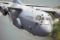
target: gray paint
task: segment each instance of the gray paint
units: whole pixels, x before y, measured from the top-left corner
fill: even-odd
[[[25,27],[23,28],[34,35],[39,36],[44,36],[48,35],[48,32],[47,32],[43,29],[40,27],[40,24],[36,24],[36,22],[34,22],[25,18],[21,17],[20,16],[21,24]]]

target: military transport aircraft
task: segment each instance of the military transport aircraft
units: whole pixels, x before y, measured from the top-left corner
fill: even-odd
[[[40,7],[35,6],[31,5],[26,5],[22,3],[18,0],[14,0],[13,2],[4,2],[6,1],[2,2],[1,0],[0,5],[0,10],[1,12],[4,16],[9,15],[9,17],[11,20],[13,25],[20,29],[26,30],[34,35],[41,36],[47,36],[51,31],[52,33],[53,27],[53,22],[52,18],[49,14],[49,13],[45,12],[50,10],[45,10],[47,11],[43,10],[44,8],[43,9]],[[33,6],[33,7],[32,8],[32,6]],[[48,9],[48,8],[47,7],[47,9]],[[52,7],[52,9],[53,9],[53,8]],[[53,12],[54,12],[54,11],[53,10]],[[56,12],[56,11],[55,10],[55,12]]]

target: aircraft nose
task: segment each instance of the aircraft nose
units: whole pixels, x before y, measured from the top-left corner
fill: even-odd
[[[53,27],[50,25],[42,25],[42,28],[48,33],[52,32]]]
[[[43,26],[42,26],[39,24],[35,25],[31,30],[32,30],[31,33],[38,36],[44,36],[42,37],[47,36],[48,36],[51,31],[51,28],[50,27],[45,25]],[[50,28],[50,29],[49,30],[49,28]]]
[[[41,34],[39,35],[42,36],[48,36],[50,32],[51,33],[52,32],[52,28],[46,27],[43,28],[45,29],[41,28],[43,29]]]
[[[44,34],[39,35],[41,36],[45,37],[43,36],[48,36],[50,34],[48,32],[44,32]]]
[[[47,32],[49,33],[52,32],[53,26],[53,24],[48,20],[44,20],[41,25],[41,28]]]

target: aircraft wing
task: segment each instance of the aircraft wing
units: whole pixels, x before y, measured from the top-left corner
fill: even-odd
[[[25,4],[23,5],[31,7],[36,10],[41,10],[46,12],[50,12],[56,14],[58,14],[60,17],[60,9],[48,7],[49,6],[43,6],[31,5],[27,4],[29,5]],[[21,4],[13,3],[14,2],[9,2],[5,1],[7,2],[3,1],[0,1],[0,7],[7,8],[14,9],[18,10],[22,8],[20,8],[21,6]]]
[[[29,6],[35,8],[33,9],[40,10],[48,12],[60,12],[60,9],[48,7],[49,6],[44,6],[34,5],[26,4],[24,5]],[[3,1],[0,1],[0,7],[8,7],[14,9],[20,9],[19,6],[20,8],[21,4],[13,3],[14,2],[9,2],[5,1],[7,2]]]
[[[5,1],[7,2],[3,1],[0,1],[0,7],[4,8],[15,9],[17,10],[18,8],[18,10],[22,8],[19,7],[22,6],[16,3],[10,2]]]
[[[25,6],[30,6],[37,10],[41,10],[47,12],[60,12],[60,9],[50,7],[46,6],[45,6],[33,5],[28,4]]]

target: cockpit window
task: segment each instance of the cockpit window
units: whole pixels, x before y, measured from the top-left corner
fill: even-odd
[[[41,20],[44,20],[44,17],[42,17]]]
[[[50,20],[50,18],[46,18],[46,20]]]
[[[41,16],[38,15],[36,18],[36,20],[41,20]]]
[[[44,20],[44,17],[43,17],[39,15],[36,17],[36,20],[40,20],[38,21],[43,20]]]

